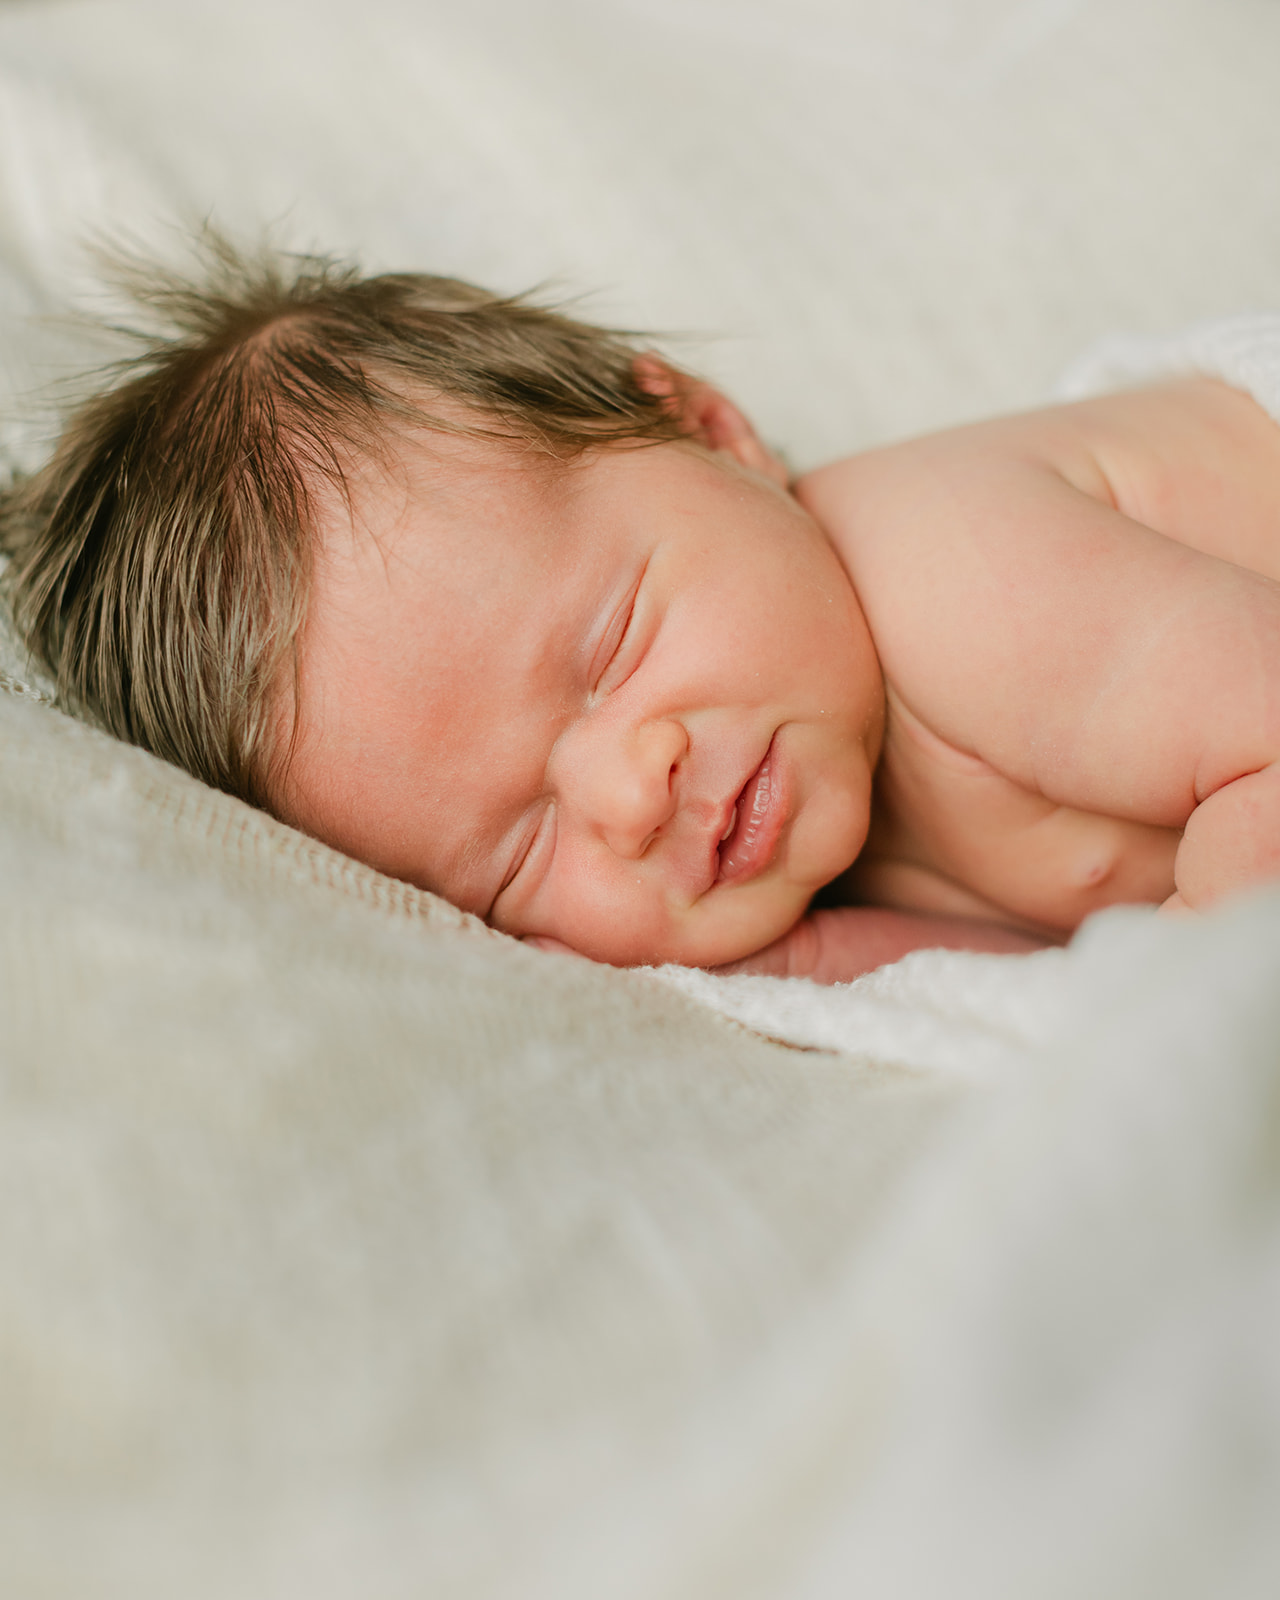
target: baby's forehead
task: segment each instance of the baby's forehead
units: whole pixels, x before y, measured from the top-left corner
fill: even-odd
[[[302,643],[322,626],[332,635],[364,637],[393,611],[405,629],[414,623],[400,615],[406,603],[417,608],[420,626],[438,629],[462,615],[477,627],[503,603],[534,609],[534,620],[580,627],[590,624],[590,609],[630,572],[644,528],[662,522],[666,497],[661,473],[652,476],[662,449],[611,446],[565,460],[515,441],[434,429],[396,430],[353,463],[339,491],[328,485],[321,500]]]
[[[580,626],[628,558],[632,539],[610,496],[593,485],[593,464],[587,459],[557,460],[514,441],[425,428],[392,431],[384,441],[346,462],[341,482],[325,481],[316,497],[314,553],[299,644],[301,696],[318,657],[404,651],[409,640],[420,653],[441,647],[468,649],[495,612],[507,615],[509,626],[541,626],[551,638],[558,626]]]
[[[419,538],[434,528],[459,535],[498,532],[521,518],[547,518],[565,512],[578,495],[591,466],[586,454],[570,459],[559,458],[524,441],[480,431],[474,420],[454,418],[455,427],[386,423],[357,444],[339,447],[309,489],[313,526],[321,549],[336,535],[384,539],[398,529]]]

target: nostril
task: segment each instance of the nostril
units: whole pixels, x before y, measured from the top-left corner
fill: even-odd
[[[604,832],[605,840],[616,855],[629,860],[638,860],[644,857],[651,847],[661,836],[663,830],[660,826],[641,834],[639,830],[631,831],[624,827],[606,828]]]
[[[632,861],[641,858],[667,830],[678,806],[678,777],[690,741],[680,723],[658,719],[633,723],[618,736],[595,747],[588,775],[580,773],[576,793],[579,802],[589,809],[593,823],[616,854]]]

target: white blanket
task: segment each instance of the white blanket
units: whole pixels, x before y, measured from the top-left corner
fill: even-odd
[[[68,720],[29,693],[0,692],[0,1594],[61,1600],[327,1600],[356,1595],[483,1600],[1014,1600],[1268,1597],[1280,1591],[1280,1146],[1280,899],[1265,895],[1185,925],[1130,911],[1097,919],[1069,949],[1024,960],[924,953],[842,990],[682,973],[619,973],[527,950]],[[1145,336],[1276,300],[1279,10],[1238,0],[470,0],[0,1],[0,445],[8,462],[38,460],[49,431],[31,391],[102,348],[65,314],[89,297],[83,235],[104,225],[163,242],[173,218],[277,225],[283,238],[518,287],[551,276],[618,321],[714,336],[675,351],[725,381],[801,465],[874,439],[1038,400],[1072,353],[1117,327]],[[37,690],[25,663],[0,639],[0,675]]]
[[[1213,376],[1252,395],[1275,420],[1280,423],[1280,312],[1247,313],[1203,322],[1156,337],[1117,333],[1100,341],[1072,362],[1055,387],[1056,396],[1071,401],[1108,389],[1142,385],[1167,377],[1197,373]]]

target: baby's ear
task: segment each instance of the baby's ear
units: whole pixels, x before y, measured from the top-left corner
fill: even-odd
[[[761,440],[747,418],[727,396],[711,385],[674,368],[654,354],[645,354],[635,357],[632,370],[639,386],[646,392],[662,399],[665,409],[679,421],[684,431],[712,450],[726,453],[740,464],[760,472],[785,487],[790,481],[786,466]]]

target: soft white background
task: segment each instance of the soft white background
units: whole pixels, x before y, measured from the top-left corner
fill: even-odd
[[[0,1593],[22,1600],[836,1600],[1267,1600],[1280,1591],[1280,1015],[1280,904],[1273,895],[1180,927],[1123,912],[1031,962],[926,954],[839,993],[820,1017],[800,988],[606,971],[522,949],[18,695],[0,692]],[[602,315],[698,337],[671,346],[724,380],[800,465],[882,437],[1032,401],[1094,335],[1280,304],[1280,6],[1269,0],[291,0],[13,1],[0,5],[0,444],[9,460],[37,460],[48,430],[39,393],[95,346],[65,315],[96,303],[83,242],[102,229],[170,249],[199,217],[388,265],[455,271],[511,289],[552,278]],[[822,1048],[788,1051],[762,1037],[780,1029]]]
[[[0,64],[0,291],[13,307],[60,310],[83,259],[77,247],[97,227],[154,237],[163,224],[206,216],[253,231],[270,221],[293,243],[356,252],[372,266],[428,266],[514,289],[551,279],[609,318],[714,340],[685,350],[724,379],[801,465],[882,437],[1035,401],[1081,344],[1114,328],[1158,330],[1216,313],[1274,306],[1280,280],[1280,119],[1275,112],[1280,10],[1271,0],[746,0],[412,0],[114,4],[106,0],[6,7]]]

